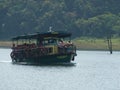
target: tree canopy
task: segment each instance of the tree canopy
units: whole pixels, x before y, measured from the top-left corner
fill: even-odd
[[[47,31],[51,25],[54,31],[64,30],[67,31],[72,32],[74,37],[79,37],[84,36],[102,38],[106,36],[107,35],[111,34],[115,36],[120,36],[120,0],[0,0],[0,39],[8,39],[14,36],[22,34]]]

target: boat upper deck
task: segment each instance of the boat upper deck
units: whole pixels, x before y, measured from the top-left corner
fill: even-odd
[[[67,32],[60,31],[56,32],[52,31],[52,32],[38,33],[31,34],[25,35],[17,36],[11,39],[14,40],[27,39],[38,39],[51,37],[56,38],[62,38],[71,37],[71,33]]]

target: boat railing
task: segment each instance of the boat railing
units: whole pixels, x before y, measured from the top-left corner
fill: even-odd
[[[33,43],[32,44],[28,44],[18,45],[15,47],[13,47],[13,53],[14,53],[18,56],[23,57],[21,56],[26,57],[35,57],[48,55],[61,54],[69,54],[76,53],[76,47],[72,44],[57,45],[43,46],[38,46]]]
[[[63,54],[72,53],[76,53],[76,49],[75,45],[71,44],[65,44],[62,46],[58,46],[58,53]]]

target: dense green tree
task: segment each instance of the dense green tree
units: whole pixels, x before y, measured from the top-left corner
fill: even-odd
[[[108,13],[106,14],[105,14],[94,17],[87,19],[79,19],[74,23],[76,23],[76,27],[79,27],[77,28],[84,30],[82,31],[83,35],[82,33],[83,36],[98,37],[100,38],[101,37],[106,37],[110,35],[112,35],[118,32],[119,32],[119,28],[120,22],[119,24],[120,18],[120,17],[117,16],[113,14],[109,13]]]
[[[55,0],[0,0],[0,39],[8,39],[13,36],[28,33],[39,32],[48,31],[48,30],[50,26],[54,27],[52,29],[56,31],[57,30],[64,30],[72,32],[74,37],[86,36],[91,37],[96,37],[101,38],[109,35],[120,36],[120,4],[120,0],[57,0],[59,1]]]

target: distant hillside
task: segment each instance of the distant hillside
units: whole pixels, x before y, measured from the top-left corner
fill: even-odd
[[[92,37],[102,38],[108,35],[112,35],[117,37],[120,36],[120,0],[0,0],[0,39],[8,39],[13,36],[27,33],[40,32],[47,31],[50,26],[54,27],[51,29],[56,30],[64,30],[72,32],[74,37],[79,37],[83,36]]]

